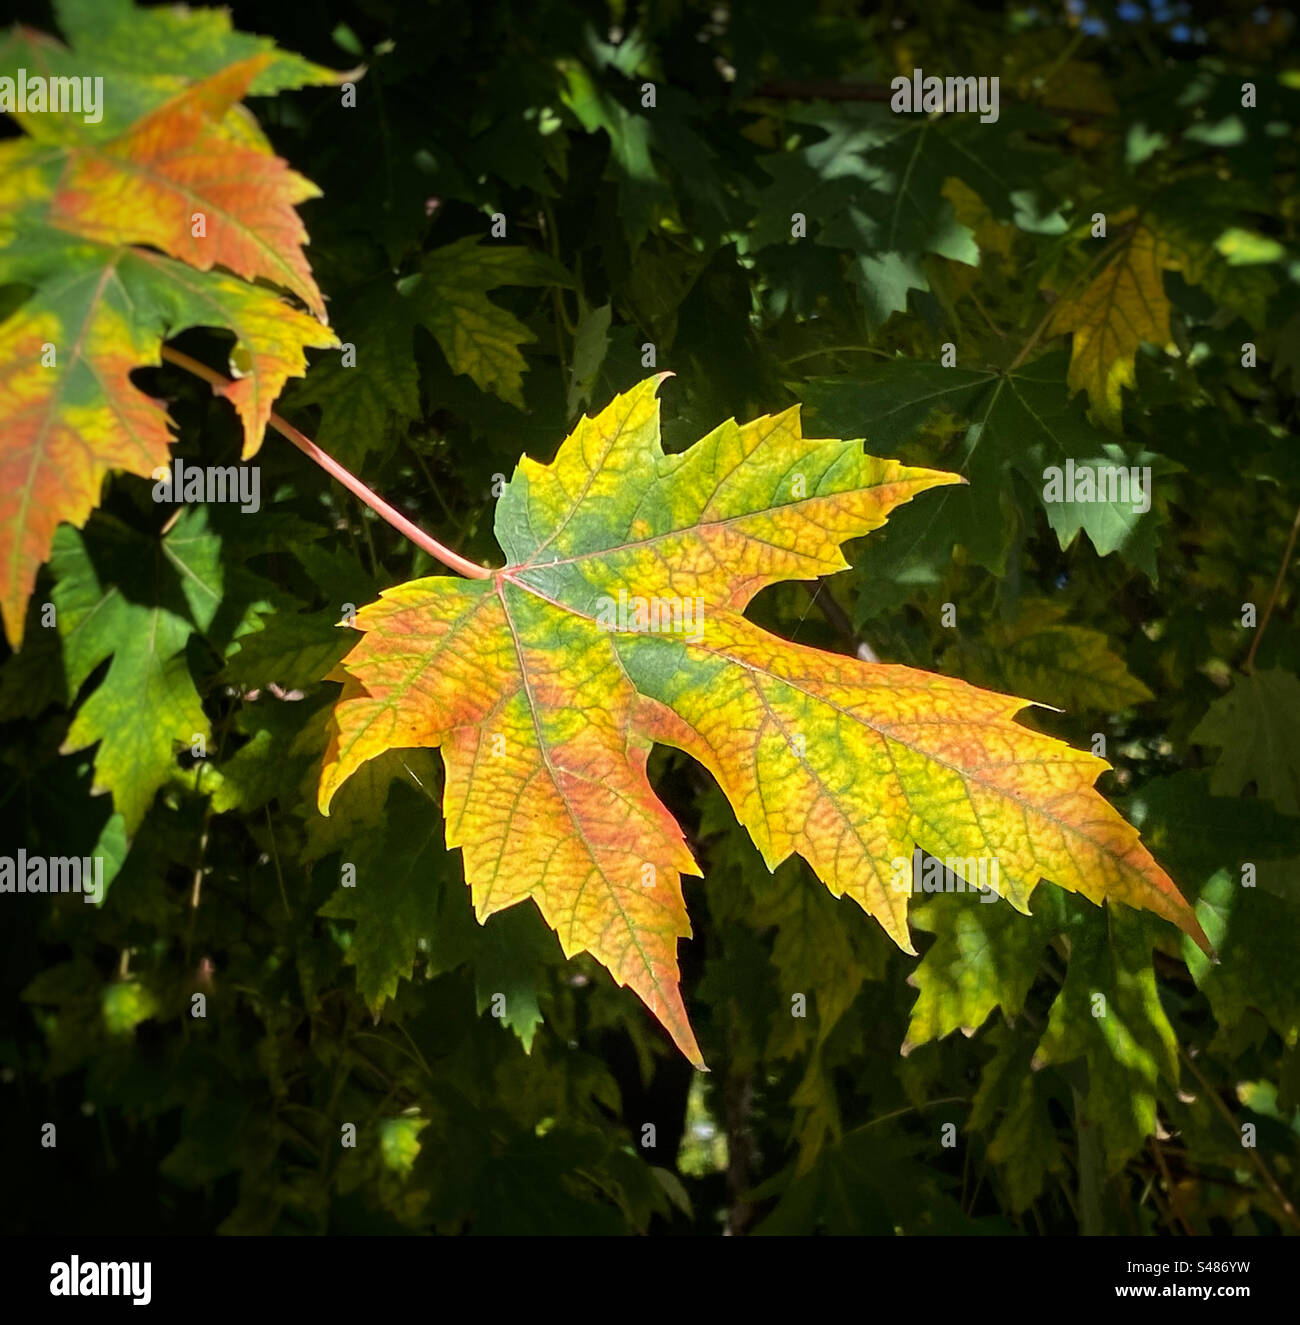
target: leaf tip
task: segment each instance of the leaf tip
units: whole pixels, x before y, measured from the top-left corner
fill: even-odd
[[[1222,964],[1216,950],[1206,934],[1192,905],[1178,892],[1176,896],[1177,906],[1174,914],[1165,913],[1165,918],[1169,919],[1192,940],[1212,965]]]
[[[1185,930],[1213,965],[1221,965],[1221,960],[1214,946],[1193,914],[1191,918],[1191,925]]]
[[[322,770],[321,780],[318,788],[317,805],[318,812],[324,817],[330,817],[330,805],[338,786],[329,778],[326,770]]]
[[[1026,702],[1028,707],[1035,707],[1063,714],[1067,712],[1066,709],[1037,700],[1030,700]],[[1108,769],[1113,766],[1107,765]]]

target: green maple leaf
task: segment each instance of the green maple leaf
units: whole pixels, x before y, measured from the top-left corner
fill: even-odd
[[[1203,886],[1196,910],[1208,935],[1223,945],[1218,964],[1211,963],[1200,954],[1183,953],[1198,986],[1208,998],[1221,1029],[1220,1039],[1230,1039],[1232,1030],[1242,1025],[1248,1009],[1257,1009],[1289,1047],[1300,1043],[1300,981],[1294,968],[1295,936],[1300,930],[1300,905],[1295,898],[1281,899],[1258,887],[1244,888],[1238,874],[1221,869]],[[1294,859],[1288,864],[1293,874],[1296,864]]]
[[[520,909],[493,916],[480,930],[476,927],[473,962],[475,971],[476,1007],[479,1014],[489,1011],[517,1035],[526,1052],[530,1052],[538,1028],[543,1020],[540,999],[545,961],[558,953],[554,937],[548,933],[538,917]]]
[[[985,1065],[971,1111],[969,1127],[989,1135],[988,1158],[998,1165],[1005,1179],[1010,1206],[1016,1211],[1027,1209],[1038,1195],[1048,1174],[1063,1172],[1066,1158],[1048,1107],[1051,1094],[1046,1083],[1047,1074],[1033,1072],[1031,1064],[1037,1038],[1030,1028],[994,1026],[987,1033],[987,1042],[995,1047],[994,1057]]]
[[[1197,911],[1221,958],[1217,964],[1185,951],[1192,976],[1209,999],[1220,1027],[1219,1039],[1229,1039],[1250,1008],[1258,1009],[1288,1045],[1300,1037],[1300,973],[1287,955],[1300,923],[1300,892],[1295,888],[1296,862],[1300,857],[1300,818],[1280,814],[1266,799],[1213,796],[1209,774],[1189,771],[1150,781],[1126,799],[1125,810],[1198,895]]]
[[[454,372],[467,374],[481,390],[494,392],[518,408],[523,409],[522,380],[526,365],[519,347],[536,338],[514,315],[486,298],[489,291],[508,285],[573,285],[570,276],[554,261],[522,247],[482,244],[478,236],[469,236],[425,255],[418,275],[402,279],[397,289],[411,301],[413,316],[434,335]]]
[[[759,160],[772,182],[759,193],[754,247],[790,243],[792,214],[803,213],[817,244],[850,252],[849,276],[858,289],[869,329],[877,329],[895,312],[907,311],[909,292],[930,290],[923,259],[930,254],[970,265],[979,263],[979,249],[970,228],[958,219],[942,188],[948,177],[960,178],[973,188],[995,217],[1043,235],[1062,232],[1066,222],[1037,201],[1045,169],[1060,161],[1055,153],[1024,146],[1023,129],[1042,126],[1042,118],[1029,113],[1005,114],[996,125],[960,122],[960,116],[935,124],[925,118],[895,115],[885,107],[848,105],[824,112],[797,111],[787,119],[822,131],[820,140]]]
[[[913,908],[916,926],[937,936],[908,980],[920,992],[911,1012],[903,1053],[919,1044],[942,1037],[958,1029],[970,1036],[1000,1007],[1008,1022],[1019,1016],[1043,959],[1044,948],[1061,928],[1060,908],[1051,894],[1044,894],[1031,918],[1021,917],[995,897],[972,904],[969,897],[938,895]]]
[[[1004,492],[1007,472],[1019,475],[1065,549],[1082,529],[1102,557],[1118,551],[1127,562],[1155,578],[1159,523],[1157,510],[1134,510],[1142,502],[1120,500],[1100,484],[1101,500],[1075,502],[1073,487],[1060,501],[1049,495],[1047,470],[1108,465],[1150,467],[1153,477],[1178,471],[1181,465],[1144,451],[1134,454],[1117,446],[1110,437],[1087,421],[1081,403],[1070,403],[1064,354],[1055,352],[1005,373],[905,360],[865,363],[852,378],[815,380],[803,390],[818,425],[833,431],[850,418],[873,419],[876,444],[888,451],[914,435],[940,410],[965,421],[960,471],[971,479],[972,490],[942,493],[922,529],[899,544],[898,557],[910,556],[909,543],[922,543],[931,526],[951,531],[981,565],[1003,574],[1007,547],[1004,521],[991,518],[976,494]]]
[[[1128,671],[1123,659],[1111,649],[1105,633],[1061,621],[1065,610],[1044,600],[1024,600],[1015,623],[994,622],[976,645],[963,639],[959,643],[964,663],[963,674],[992,686],[1069,709],[1086,708],[1108,713],[1153,699],[1151,691]]]
[[[1216,795],[1234,795],[1254,781],[1260,793],[1286,814],[1300,815],[1300,682],[1294,673],[1276,668],[1234,678],[1231,691],[1214,702],[1189,738],[1196,743],[1221,747],[1221,753],[1212,775],[1212,789]]]
[[[893,116],[879,107],[846,107],[821,116],[805,116],[803,122],[826,133],[820,141],[761,161],[773,182],[760,195],[755,247],[790,242],[792,215],[802,213],[817,244],[854,253],[848,274],[858,288],[869,327],[878,328],[893,312],[906,310],[908,292],[930,288],[920,260],[928,252],[974,265],[979,257],[970,229],[957,220],[951,204],[939,194],[945,177],[926,148],[929,130],[924,124]]]
[[[162,539],[151,539],[102,517],[84,534],[64,525],[58,530],[51,562],[55,580],[53,595],[69,690],[74,695],[104,659],[112,658],[103,680],[82,700],[64,745],[74,751],[95,744],[95,790],[110,790],[130,836],[136,832],[156,793],[175,773],[177,753],[201,737],[206,747],[213,735],[184,653],[192,632],[206,632],[243,599],[245,615],[258,607],[240,592],[256,593],[255,584],[224,567],[220,538],[210,532],[204,510],[186,510]]]
[[[385,1002],[397,995],[399,978],[411,978],[421,941],[439,928],[441,885],[435,881],[446,875],[449,864],[437,815],[429,815],[426,794],[408,780],[393,783],[382,817],[369,821],[364,831],[351,834],[345,850],[356,875],[350,886],[340,886],[320,910],[320,915],[356,922],[344,961],[356,968],[358,989],[376,1018]],[[425,776],[433,775],[431,760],[412,760]],[[357,795],[365,795],[369,789],[358,785]]]
[[[1177,1041],[1159,998],[1152,960],[1152,932],[1141,917],[1113,912],[1105,917],[1087,915],[1071,904],[1067,911],[1068,969],[1032,1063],[1036,1067],[1082,1059],[1088,1070],[1088,1087],[1083,1100],[1087,1121],[1100,1128],[1108,1171],[1115,1172],[1140,1148],[1156,1128],[1156,1096],[1159,1079],[1178,1084]]]
[[[804,869],[793,862],[780,868],[768,881],[760,878],[746,922],[759,927],[776,926],[771,959],[778,973],[784,1013],[776,1018],[766,1052],[769,1058],[791,1057],[805,1049],[809,1040],[820,1046],[853,1002],[866,974],[851,941],[839,903],[828,895]],[[814,1018],[789,1016],[791,995],[803,993],[815,1015],[815,1036],[810,1025]]]
[[[397,994],[401,980],[412,980],[422,959],[433,976],[469,963],[474,969],[477,1012],[491,1011],[530,1051],[542,1017],[539,1001],[544,968],[554,944],[535,918],[519,911],[497,916],[486,927],[475,926],[459,870],[444,848],[441,821],[429,809],[439,779],[433,760],[423,751],[374,760],[370,776],[357,779],[340,795],[339,814],[346,831],[332,833],[328,843],[317,841],[313,855],[333,846],[352,868],[350,885],[339,885],[318,914],[352,923],[344,961],[355,969],[358,991],[375,1018]]]
[[[300,781],[311,761],[318,757],[320,747],[302,738],[310,730],[309,703],[281,701],[268,692],[245,700],[231,723],[234,734],[247,740],[232,756],[218,763],[210,761],[203,767],[199,789],[210,794],[212,809],[217,813],[258,810],[273,800],[285,801],[287,791]]]
[[[317,613],[282,611],[263,619],[262,629],[241,636],[235,644],[222,672],[223,681],[249,688],[261,688],[272,682],[286,689],[303,689],[318,682],[321,677],[329,673],[347,650],[337,628],[339,611],[328,609]]]

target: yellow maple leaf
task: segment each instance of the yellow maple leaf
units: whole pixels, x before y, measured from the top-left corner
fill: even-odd
[[[345,660],[317,800],[323,813],[350,776],[391,749],[442,749],[447,846],[459,847],[479,920],[531,897],[569,956],[586,950],[645,1001],[693,1063],[702,1062],[680,992],[676,942],[690,933],[681,877],[700,873],[683,831],[649,785],[646,762],[653,743],[680,748],[710,773],[771,871],[797,853],[836,897],[848,895],[907,953],[915,847],[949,860],[967,882],[978,876],[1022,913],[1041,878],[1092,898],[1148,908],[1209,946],[1190,907],[1129,826],[1093,787],[1106,762],[1013,721],[1028,702],[901,666],[869,663],[782,640],[741,615],[763,587],[845,569],[841,544],[878,529],[897,506],[960,477],[864,455],[860,442],[804,437],[798,407],[741,425],[729,420],[683,453],[663,452],[654,377],[580,422],[549,465],[525,458],[500,498],[494,526],[510,564],[474,580],[437,575],[390,588],[354,617],[361,638]]]
[[[1163,270],[1179,266],[1171,245],[1141,221],[1136,223],[1106,266],[1078,296],[1063,298],[1057,306],[1048,329],[1049,334],[1073,334],[1068,383],[1071,393],[1087,390],[1092,412],[1098,421],[1118,431],[1122,413],[1122,387],[1135,384],[1135,357],[1141,341],[1164,347],[1170,343],[1169,302],[1163,287]]]

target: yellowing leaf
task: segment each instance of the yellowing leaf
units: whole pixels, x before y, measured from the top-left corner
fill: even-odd
[[[26,133],[45,142],[82,141],[87,137],[111,139],[195,82],[247,59],[267,57],[248,88],[251,95],[266,96],[312,84],[330,84],[358,74],[339,74],[277,47],[268,39],[232,29],[229,11],[215,8],[188,8],[180,5],[143,8],[127,0],[55,0],[56,17],[67,44],[23,26],[0,38],[0,62],[48,77],[81,77],[92,67],[113,95],[99,98],[93,116],[14,112]]]
[[[1171,246],[1146,225],[1137,221],[1113,258],[1078,296],[1059,301],[1049,326],[1049,334],[1073,334],[1068,384],[1072,393],[1086,389],[1094,416],[1108,426],[1118,429],[1122,410],[1122,388],[1135,384],[1135,356],[1142,341],[1165,347],[1171,339],[1169,321],[1170,305],[1163,286],[1163,270],[1177,265]]]
[[[49,219],[55,226],[104,243],[147,243],[203,271],[221,265],[250,280],[261,276],[294,292],[320,317],[325,307],[302,250],[307,234],[293,206],[320,194],[318,189],[271,154],[259,129],[244,110],[227,114],[271,58],[259,56],[234,65],[159,107],[115,141],[72,150],[62,163]]]
[[[533,333],[511,313],[488,300],[487,291],[505,285],[572,284],[565,270],[542,256],[519,246],[482,247],[477,236],[470,236],[433,251],[424,259],[420,274],[401,283],[398,288],[412,299],[418,317],[436,338],[454,372],[467,374],[481,390],[492,392],[523,409],[522,379],[526,364],[518,347],[535,339]]]
[[[0,73],[30,65],[48,77],[80,75],[86,62],[105,69],[106,99],[98,115],[16,113],[29,137],[0,143],[0,282],[27,285],[35,291],[0,330],[0,614],[12,645],[21,643],[26,600],[60,522],[84,525],[112,469],[147,476],[167,462],[170,439],[165,413],[129,380],[134,369],[159,363],[161,341],[187,328],[202,325],[229,329],[237,336],[238,379],[222,389],[241,417],[245,460],[258,450],[275,399],[288,378],[305,372],[304,348],[336,343],[327,327],[250,280],[271,280],[294,292],[320,317],[324,306],[302,252],[306,234],[293,207],[317,191],[273,155],[255,120],[237,103],[242,95],[336,77],[259,39],[233,35],[224,17],[192,19],[181,11],[142,14],[115,0],[98,7],[71,0],[59,9],[74,39],[74,49],[21,29],[0,47]],[[164,30],[186,49],[203,47],[190,78],[164,54],[142,60],[136,42]]]
[[[741,425],[729,421],[681,455],[662,452],[655,379],[647,380],[577,427],[549,466],[524,460],[499,501],[495,528],[511,564],[480,581],[432,577],[396,587],[356,615],[362,639],[340,666],[344,681],[319,787],[322,812],[351,773],[390,748],[441,747],[447,771],[444,796],[448,846],[460,846],[479,919],[531,896],[569,954],[587,950],[641,996],[693,1062],[701,1061],[679,992],[675,940],[690,933],[680,876],[699,873],[681,830],[650,788],[645,765],[652,741],[682,748],[711,772],[771,869],[797,852],[835,896],[850,895],[907,952],[912,852],[917,844],[966,875],[984,863],[996,889],[1021,912],[1042,877],[1098,902],[1107,898],[1149,908],[1206,943],[1191,909],[1119,815],[1092,787],[1105,762],[1013,722],[1026,702],[904,667],[866,663],[797,645],[763,631],[740,614],[764,585],[843,569],[841,542],[879,527],[894,507],[958,477],[863,455],[859,442],[803,438],[797,409]]]
[[[56,527],[65,519],[81,526],[98,502],[103,478],[114,466],[145,475],[166,459],[169,441],[164,411],[130,383],[129,372],[149,357],[151,347],[145,335],[137,335],[123,308],[111,306],[111,292],[78,320],[65,321],[57,307],[30,303],[5,325],[0,340],[0,424],[4,429],[0,452],[0,595],[6,630],[15,649],[22,639],[24,610],[40,564],[47,559]],[[58,371],[41,366],[43,350],[70,341],[72,358]]]
[[[1015,227],[998,221],[974,189],[958,177],[952,176],[945,180],[941,190],[942,196],[952,204],[957,220],[970,229],[981,254],[995,253],[1004,258],[1011,256],[1015,235]],[[977,279],[978,269],[965,264],[959,264],[953,276],[959,276],[963,287],[969,289]]]
[[[1153,698],[1149,689],[1128,671],[1123,659],[1109,648],[1107,636],[1103,632],[1061,623],[1062,610],[1042,600],[1022,604],[1020,618],[1013,624],[993,622],[978,645],[963,644],[964,673],[986,683],[1005,687],[1039,701],[1068,709],[1118,710]]]
[[[218,273],[199,273],[149,251],[65,241],[51,234],[0,252],[0,278],[25,279],[38,290],[4,326],[0,342],[0,603],[7,632],[15,647],[22,639],[24,606],[60,521],[81,526],[97,504],[105,475],[114,468],[145,477],[168,460],[170,438],[165,411],[130,382],[131,370],[159,362],[162,339],[194,325],[231,327],[252,362],[247,374],[224,389],[244,423],[244,459],[257,451],[276,395],[288,376],[305,371],[304,346],[333,343],[333,335],[314,319],[292,309],[269,292]]]
[[[136,981],[116,981],[104,986],[101,995],[101,1007],[105,1027],[112,1035],[124,1035],[133,1032],[140,1023],[156,1015],[158,1008],[157,1001],[148,989]]]

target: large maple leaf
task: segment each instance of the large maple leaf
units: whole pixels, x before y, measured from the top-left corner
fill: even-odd
[[[241,416],[244,460],[257,452],[276,397],[287,379],[305,372],[304,348],[336,344],[303,251],[306,234],[294,207],[318,191],[277,157],[240,98],[340,77],[259,39],[234,33],[225,14],[137,10],[120,0],[62,0],[57,9],[71,46],[19,27],[0,43],[0,73],[69,81],[80,89],[85,66],[99,70],[112,95],[100,98],[95,114],[10,108],[27,136],[0,144],[0,282],[30,286],[33,293],[4,326],[0,346],[0,614],[13,647],[21,644],[26,600],[61,521],[83,526],[111,469],[147,476],[167,462],[170,439],[165,412],[130,381],[133,369],[158,364],[163,340],[195,325],[225,328],[237,336],[238,380],[223,390]],[[272,281],[302,299],[313,317],[251,281]]]
[[[341,784],[364,763],[392,747],[442,747],[447,845],[460,847],[479,920],[531,896],[570,956],[585,949],[639,994],[694,1063],[702,1062],[680,995],[675,943],[690,931],[679,877],[699,873],[681,829],[650,788],[645,762],[654,741],[684,749],[712,773],[770,868],[797,852],[836,896],[850,895],[909,953],[907,915],[913,847],[968,863],[998,861],[997,890],[1022,913],[1041,878],[1100,902],[1106,897],[1152,910],[1207,944],[1191,909],[1127,823],[1092,787],[1107,763],[1012,721],[1027,702],[905,667],[867,663],[783,641],[748,621],[742,611],[763,586],[846,569],[840,544],[879,527],[893,508],[959,477],[864,455],[860,442],[803,438],[798,407],[742,425],[727,422],[683,454],[665,455],[660,444],[657,378],[648,379],[578,426],[548,466],[524,458],[499,501],[495,529],[510,563],[485,579],[426,578],[393,588],[355,617],[364,636],[346,659],[318,796],[324,813]]]

